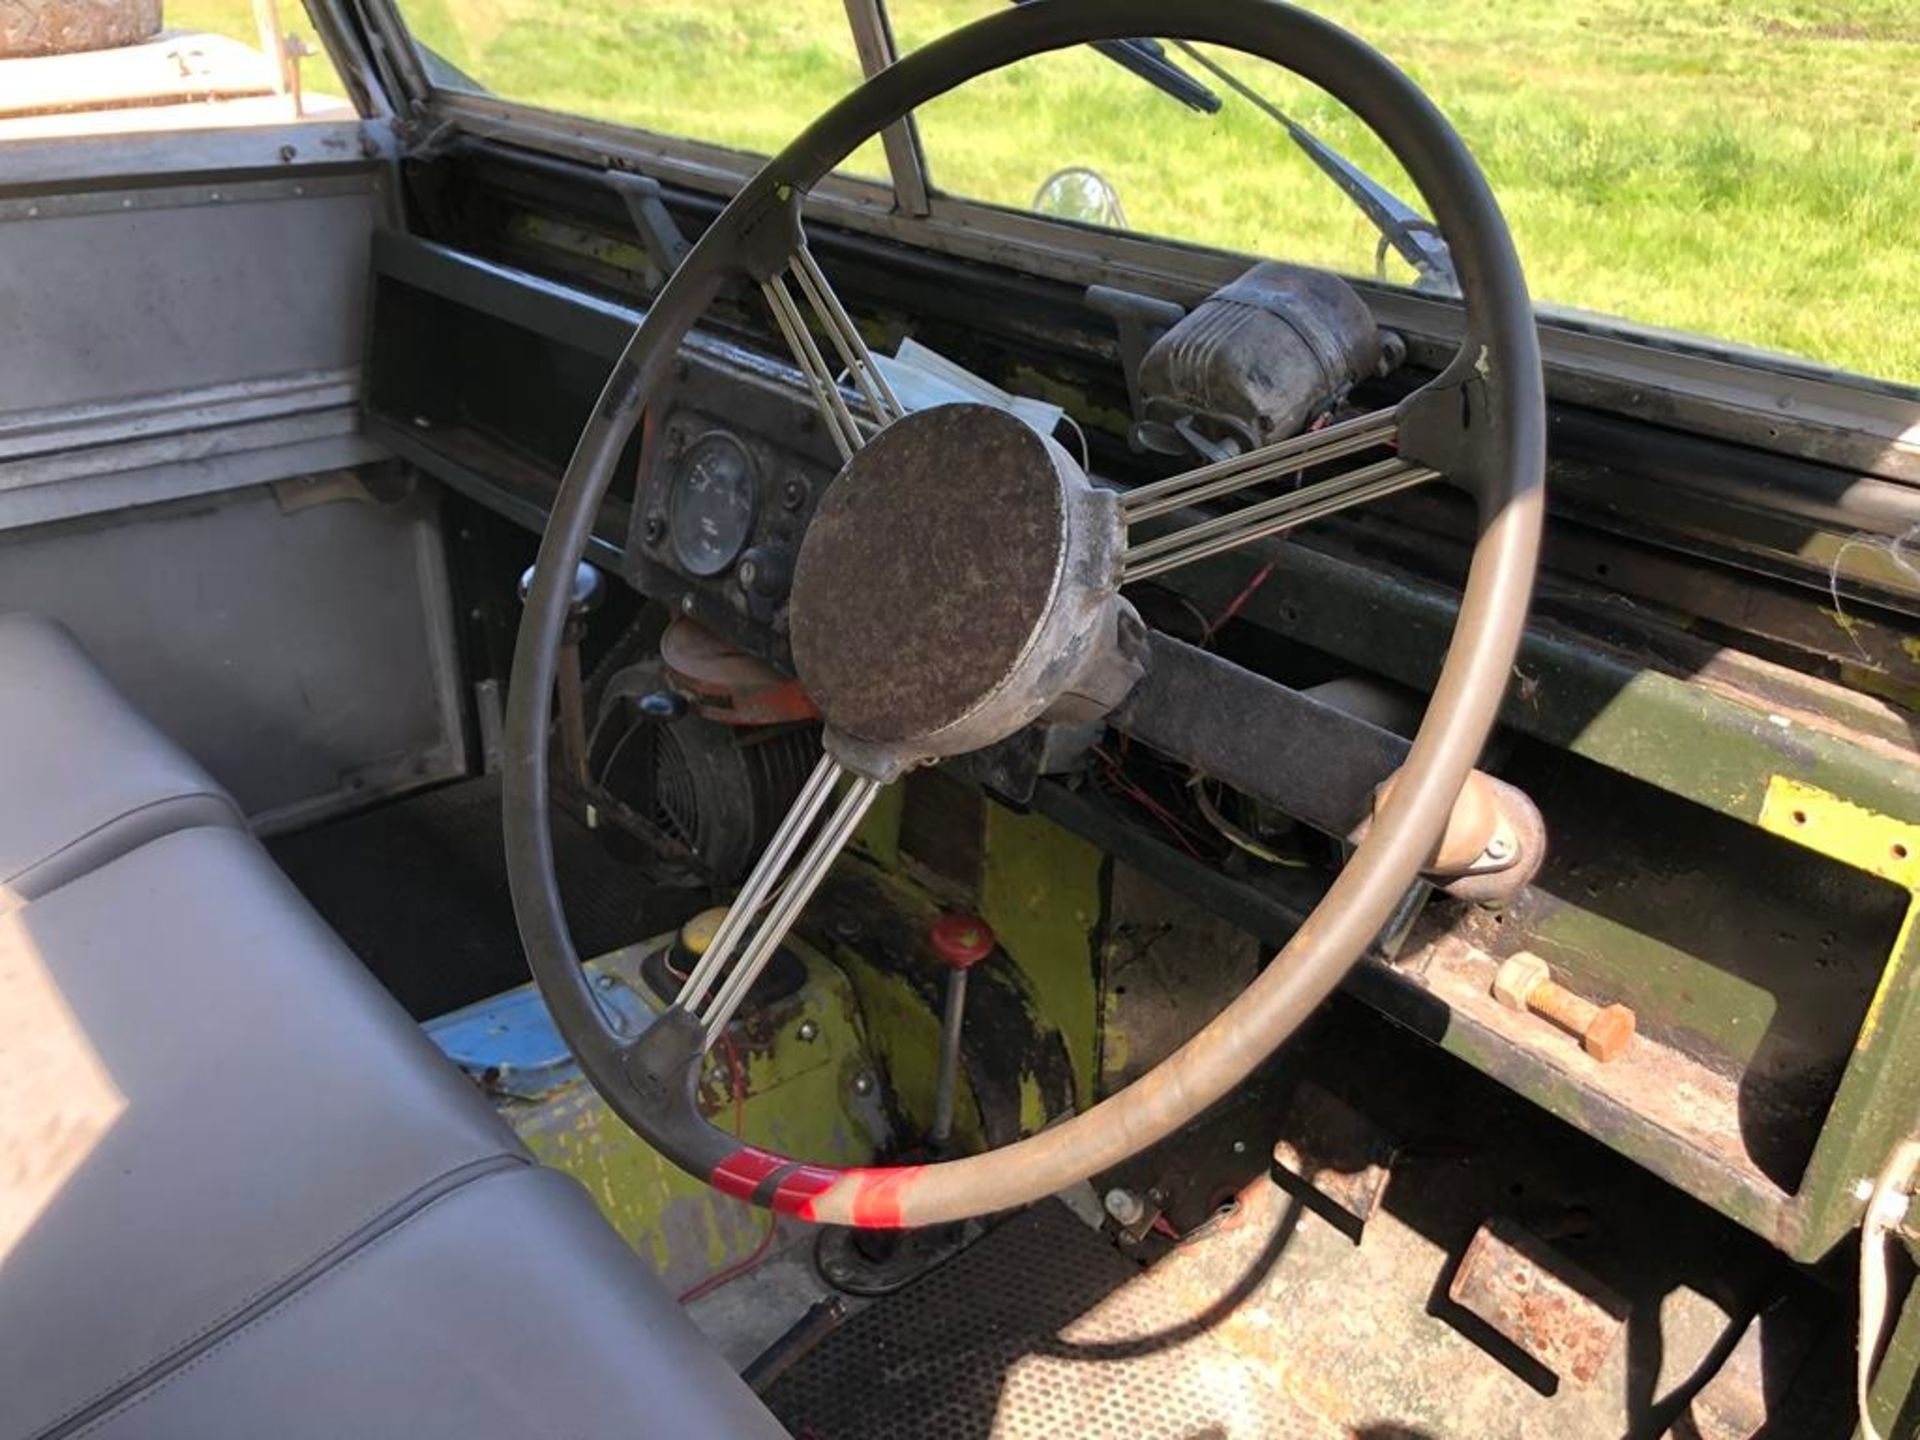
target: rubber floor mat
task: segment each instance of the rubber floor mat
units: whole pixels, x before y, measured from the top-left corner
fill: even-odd
[[[1332,1440],[1343,1432],[1296,1407],[1253,1365],[1210,1334],[1212,1310],[1206,1298],[1177,1299],[1055,1200],[1017,1215],[906,1290],[863,1309],[775,1382],[764,1398],[797,1440]]]
[[[480,777],[409,796],[330,823],[269,841],[270,853],[332,927],[416,1019],[428,1019],[529,981],[508,891],[498,777]],[[698,908],[701,896],[687,891],[661,892],[639,871],[615,859],[585,827],[568,815],[556,812],[553,828],[557,870],[576,947],[590,957],[669,929]]]

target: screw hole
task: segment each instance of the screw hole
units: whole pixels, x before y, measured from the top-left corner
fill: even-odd
[[[1904,843],[1894,843],[1891,848],[1892,855],[1895,860],[1904,861],[1909,857],[1909,849]]]
[[[1808,817],[1805,811],[1796,809],[1791,814],[1791,818],[1793,823],[1798,826],[1803,826],[1808,823]]]

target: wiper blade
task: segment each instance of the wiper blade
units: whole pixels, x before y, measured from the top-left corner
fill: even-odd
[[[1222,99],[1209,88],[1166,58],[1165,50],[1159,41],[1148,38],[1091,42],[1091,48],[1190,108],[1205,114],[1216,114],[1222,107]],[[1012,0],[1016,4],[1029,4],[1034,0]]]
[[[1446,243],[1430,220],[1273,104],[1270,100],[1186,41],[1174,41],[1180,51],[1284,127],[1292,141],[1345,193],[1380,233],[1384,244],[1399,253],[1427,284],[1458,292],[1457,275]]]
[[[1217,94],[1166,58],[1164,48],[1158,40],[1143,38],[1093,42],[1094,49],[1196,111],[1215,115],[1222,107],[1222,100]],[[1031,0],[1016,0],[1016,3],[1031,3]]]

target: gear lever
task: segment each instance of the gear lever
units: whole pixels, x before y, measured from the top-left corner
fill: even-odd
[[[599,605],[604,593],[604,578],[596,568],[582,560],[576,567],[557,663],[555,684],[562,756],[567,773],[583,791],[588,783],[587,744],[579,644],[584,634],[586,617]],[[523,606],[531,589],[535,569],[529,566],[519,578],[518,595]],[[590,806],[588,820],[591,826],[594,817]]]
[[[951,1139],[958,1080],[961,1041],[969,969],[992,953],[996,943],[993,930],[981,919],[967,914],[945,915],[931,927],[929,938],[935,954],[948,968],[942,1018],[941,1042],[934,1112],[928,1136],[928,1149],[940,1152]]]

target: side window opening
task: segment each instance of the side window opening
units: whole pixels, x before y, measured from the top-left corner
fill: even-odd
[[[1789,19],[1757,0],[1567,0],[1496,7],[1436,7],[1389,0],[1312,0],[1312,7],[1379,47],[1432,93],[1484,165],[1517,239],[1535,299],[1556,319],[1692,337],[1717,349],[1750,347],[1905,384],[1920,382],[1920,329],[1886,325],[1885,316],[1920,311],[1920,108],[1910,77],[1920,54],[1907,0],[1800,0]],[[1246,256],[1291,261],[1443,294],[1448,286],[1418,195],[1358,118],[1289,74],[1247,56],[1147,40],[1127,64],[1091,48],[1036,57],[941,97],[915,114],[926,183],[942,196]],[[845,0],[398,0],[435,84],[749,154],[770,154],[860,81],[862,71]],[[1004,0],[879,0],[901,54],[1004,7]],[[876,140],[848,160],[846,173],[885,180],[889,158]]]
[[[436,84],[453,91],[487,93],[547,109],[764,155],[780,148],[822,111],[861,83],[863,75],[843,0],[717,0],[587,0],[403,0],[415,44]],[[884,180],[888,172],[880,144],[865,145],[842,167],[847,173]]]
[[[1920,329],[1890,333],[1883,317],[1919,309],[1920,102],[1909,76],[1920,59],[1920,31],[1902,0],[1808,0],[1785,11],[1744,0],[1565,0],[1561,3],[1439,7],[1370,0],[1307,0],[1308,6],[1378,47],[1430,92],[1484,166],[1515,236],[1535,300],[1556,310],[1724,340],[1907,383],[1920,382]],[[1279,68],[1231,52],[1161,43],[1175,79],[1159,86],[1109,55],[1066,51],[1029,60],[923,106],[916,118],[932,186],[953,196],[1399,283],[1420,283],[1402,246],[1389,245],[1288,127],[1291,121],[1418,209],[1421,201],[1357,117]],[[889,0],[888,12],[903,54],[1002,6],[1005,0]],[[1180,75],[1199,88],[1204,104],[1182,103]]]

